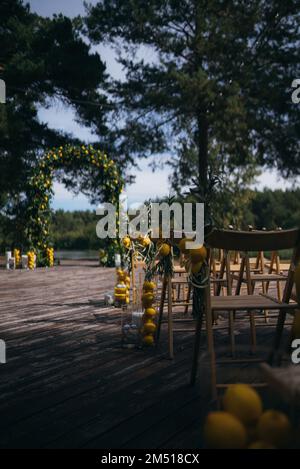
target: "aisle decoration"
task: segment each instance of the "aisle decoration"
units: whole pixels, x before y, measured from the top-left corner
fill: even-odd
[[[20,268],[21,266],[21,251],[19,249],[15,248],[13,252],[13,256],[15,259],[15,268]]]
[[[143,318],[143,325],[141,329],[142,343],[147,346],[154,344],[154,338],[157,326],[156,325],[157,311],[154,305],[155,299],[155,295],[156,285],[153,281],[149,280],[145,280],[143,286],[142,294]]]
[[[209,280],[209,266],[207,256],[207,250],[204,245],[200,245],[192,249],[188,249],[186,245],[193,240],[184,237],[179,243],[178,247],[179,247],[181,254],[181,264],[185,269],[188,275],[189,280],[193,287],[193,315],[196,316],[201,311],[204,300],[204,291],[208,284]]]
[[[156,307],[154,306],[156,285],[154,279],[158,277],[162,278],[163,286],[163,290],[168,282],[171,287],[171,279],[174,275],[173,254],[173,248],[174,241],[171,233],[170,239],[162,238],[161,235],[161,230],[159,230],[158,236],[154,235],[151,238],[151,248],[149,249],[145,258],[145,279],[143,287],[142,302],[144,312],[143,321],[144,324],[141,330],[142,338],[142,343],[146,346],[150,346],[155,343],[155,339],[157,327],[157,317],[158,313]],[[169,288],[169,296],[171,293],[171,288]]]
[[[114,303],[116,307],[121,307],[129,304],[130,302],[130,283],[131,283],[129,274],[127,271],[120,269],[122,268],[117,268],[116,271],[116,284],[114,290]]]
[[[131,236],[127,235],[122,239],[123,253],[123,264],[127,266],[128,272],[131,278],[132,288],[132,304],[137,305],[138,301],[135,275],[136,271],[137,261],[145,262],[153,248],[153,244],[148,234],[144,235],[137,233]]]
[[[28,267],[30,270],[34,270],[36,266],[36,255],[34,251],[30,251],[27,253],[28,259]]]
[[[48,247],[47,249],[46,247],[46,252],[47,266],[49,267],[53,267],[54,265],[54,248],[52,247]]]

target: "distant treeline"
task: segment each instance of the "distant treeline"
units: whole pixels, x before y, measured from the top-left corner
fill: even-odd
[[[300,189],[281,191],[283,190],[276,190],[274,191],[266,189],[261,192],[256,191],[249,207],[247,207],[247,211],[249,218],[253,220],[253,225],[258,228],[266,227],[268,230],[279,226],[285,228],[300,227]]]
[[[243,225],[239,228],[245,228],[250,224],[259,229],[263,228],[272,229],[277,227],[288,228],[300,226],[300,189],[282,191],[266,189],[262,191],[254,191],[248,206],[245,206],[244,211]],[[53,213],[51,232],[54,245],[56,249],[85,250],[92,249],[99,249],[102,245],[101,241],[96,234],[96,225],[99,218],[94,211],[68,211],[58,210]],[[0,214],[0,246],[2,251],[7,247],[11,245],[11,236],[5,232],[6,221]],[[230,213],[226,213],[226,221],[230,220]]]

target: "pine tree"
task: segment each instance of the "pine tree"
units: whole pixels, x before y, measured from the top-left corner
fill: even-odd
[[[298,44],[299,10],[296,0],[254,0],[250,2],[245,0],[146,0],[103,0],[93,7],[89,7],[86,22],[89,37],[96,43],[105,41],[114,46],[119,53],[119,60],[126,74],[125,78],[111,82],[111,90],[116,106],[113,118],[115,126],[113,136],[118,152],[130,158],[170,152],[173,159],[182,149],[183,144],[197,149],[196,177],[205,193],[207,185],[209,168],[209,149],[217,143],[221,162],[230,162],[231,167],[243,166],[255,159],[258,164],[277,168],[286,176],[300,174],[299,131],[298,109],[291,99],[293,79],[299,76]]]
[[[42,152],[50,147],[72,141],[79,142],[62,131],[52,129],[38,118],[38,110],[40,106],[50,106],[56,99],[70,106],[74,109],[77,120],[91,126],[96,118],[98,131],[105,128],[106,97],[97,90],[106,80],[105,66],[97,53],[91,53],[90,47],[81,36],[77,19],[73,21],[61,15],[51,18],[42,18],[30,12],[29,5],[25,6],[21,0],[1,0],[0,5],[1,26],[0,31],[0,78],[5,81],[7,90],[7,103],[0,105],[0,208],[18,204],[25,186],[36,160]]]

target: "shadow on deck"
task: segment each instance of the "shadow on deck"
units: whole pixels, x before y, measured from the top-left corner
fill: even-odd
[[[192,352],[193,333],[178,333],[175,337],[175,359],[171,362],[167,357],[165,332],[157,350],[129,350],[120,348],[120,310],[102,307],[101,299],[107,290],[111,290],[114,284],[114,269],[87,269],[87,264],[74,263],[53,269],[30,272],[0,272],[0,338],[5,340],[7,345],[7,364],[1,366],[1,382],[0,405],[1,415],[0,444],[1,448],[42,447],[79,448],[83,447],[104,448],[201,448],[201,424],[204,416],[210,407],[208,374],[203,372],[194,388],[188,386]],[[252,373],[249,367],[240,367],[219,370],[225,380],[259,379],[256,368]],[[265,344],[269,342],[273,328],[265,327],[258,331],[258,340]],[[245,328],[237,337],[237,343],[249,343],[249,333]],[[227,334],[219,334],[218,343],[228,344]]]

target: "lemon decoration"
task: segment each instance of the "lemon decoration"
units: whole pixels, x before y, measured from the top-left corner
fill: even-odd
[[[247,436],[245,427],[236,417],[227,412],[221,411],[213,412],[208,414],[204,427],[204,436],[206,444],[209,448],[216,449],[241,449],[246,446]]]
[[[33,251],[29,251],[27,254],[28,260],[28,267],[30,270],[34,270],[35,266],[35,253]]]
[[[150,280],[145,280],[143,284],[142,303],[144,308],[143,321],[143,327],[141,328],[142,342],[145,346],[153,345],[155,341],[154,337],[156,329],[155,319],[156,317],[156,310],[152,306],[154,299],[154,290],[156,286],[154,282]]]
[[[142,296],[142,303],[145,308],[150,307],[153,303],[154,299],[154,296],[152,292],[144,292]]]
[[[147,292],[148,291],[153,292],[156,287],[156,284],[154,282],[150,281],[145,281],[143,285],[143,290]]]
[[[127,237],[123,238],[123,242],[122,240],[123,246],[127,249],[129,249],[131,246],[131,241],[130,237],[126,236]]]
[[[160,256],[165,257],[169,255],[171,251],[171,249],[170,245],[166,243],[162,243],[159,249],[159,255],[162,255]]]
[[[148,345],[146,346],[150,346],[154,344],[154,339],[153,335],[149,334],[148,334],[143,337],[143,344]]]
[[[156,317],[157,313],[156,309],[150,307],[145,309],[144,315],[147,321],[147,319],[154,319]]]
[[[46,248],[46,258],[48,267],[53,267],[54,265],[54,249],[52,247],[48,248],[50,247]]]
[[[147,335],[148,334],[154,334],[154,333],[156,330],[156,326],[152,321],[148,321],[144,324],[143,328],[143,332]]]
[[[130,278],[128,272],[122,270],[122,269],[118,268],[117,270],[116,268],[116,276],[117,282],[114,289],[114,295],[115,305],[118,306],[123,306],[130,303]]]
[[[273,410],[266,410],[262,415],[259,420],[257,427],[257,431],[260,439],[265,442],[278,448],[284,448],[289,443],[291,436],[291,425],[289,420],[287,416],[283,413],[279,411]]]
[[[146,248],[147,247],[151,244],[151,241],[149,237],[147,236],[145,237],[144,237],[142,241],[142,245]]]
[[[202,246],[191,249],[189,252],[192,263],[204,262],[207,257],[207,251],[205,247],[206,246]]]
[[[263,410],[262,403],[261,399],[257,392],[250,386],[245,384],[234,384],[227,387],[223,400],[224,409],[229,412],[236,417],[242,422],[247,425],[251,424],[257,421],[261,415]]]
[[[15,259],[15,264],[16,268],[20,266],[21,262],[21,253],[19,249],[14,249],[13,254],[13,255]]]

